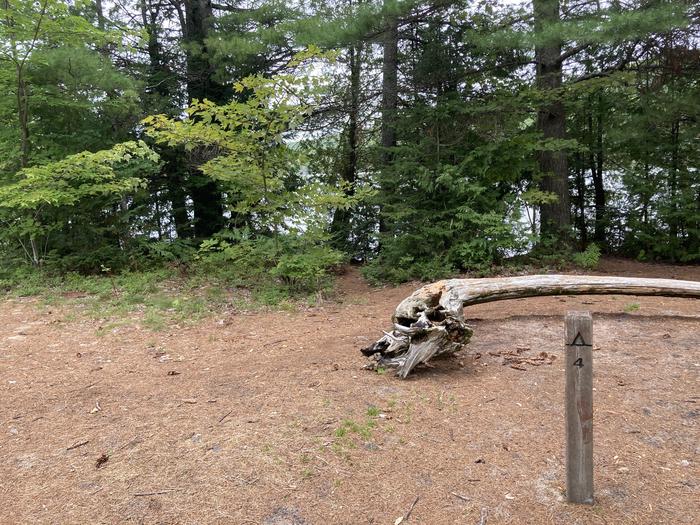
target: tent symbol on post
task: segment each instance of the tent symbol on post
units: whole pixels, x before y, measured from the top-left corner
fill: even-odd
[[[591,346],[584,339],[580,332],[578,332],[574,339],[570,344],[570,346]]]

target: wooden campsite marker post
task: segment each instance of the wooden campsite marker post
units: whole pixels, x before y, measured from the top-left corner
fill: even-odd
[[[593,444],[592,425],[593,421],[592,388],[592,315],[588,312],[570,312],[566,314],[565,367],[566,380],[565,389],[566,449],[567,495],[568,502],[593,504]]]

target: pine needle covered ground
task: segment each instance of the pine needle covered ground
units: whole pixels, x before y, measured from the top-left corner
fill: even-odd
[[[80,312],[74,304],[43,305],[38,299],[12,298],[0,302],[0,421],[0,523],[262,523],[266,524],[393,523],[410,512],[407,523],[453,524],[499,523],[614,524],[695,523],[699,491],[698,442],[699,317],[696,300],[617,297],[535,298],[475,306],[468,310],[476,331],[467,353],[457,359],[439,361],[402,382],[391,375],[362,370],[360,348],[378,335],[395,307],[416,285],[370,289],[354,270],[341,276],[337,299],[286,311],[218,311],[195,322],[172,324],[154,331],[137,311],[116,327]],[[563,373],[559,359],[538,363],[538,354],[561,356],[564,311],[585,309],[594,312],[594,427],[596,504],[590,507],[566,505],[563,457]],[[700,268],[605,261],[600,268],[602,273],[700,280]],[[514,352],[527,359],[514,368],[506,357]]]

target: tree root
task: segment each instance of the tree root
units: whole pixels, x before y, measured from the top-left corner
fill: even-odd
[[[539,296],[605,294],[636,295],[700,298],[700,282],[675,280],[597,276],[554,275],[538,275],[505,278],[455,279],[439,281],[420,288],[399,304],[393,316],[394,328],[373,344],[360,351],[371,359],[365,368],[376,369],[380,367],[396,368],[398,377],[405,378],[419,364],[426,363],[433,357],[453,354],[462,349],[469,341],[474,332],[464,319],[464,307],[485,302]]]

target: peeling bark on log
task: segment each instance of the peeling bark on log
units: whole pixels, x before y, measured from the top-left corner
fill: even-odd
[[[606,294],[700,298],[700,282],[676,280],[599,276],[551,275],[538,275],[504,278],[462,279],[443,280],[421,287],[398,305],[393,316],[394,329],[369,347],[361,349],[364,354],[372,359],[366,368],[388,367],[397,368],[397,375],[405,379],[414,367],[436,356],[453,354],[470,341],[473,331],[464,319],[464,307],[485,302],[538,296]]]

